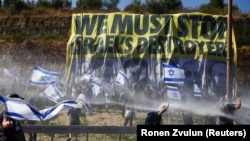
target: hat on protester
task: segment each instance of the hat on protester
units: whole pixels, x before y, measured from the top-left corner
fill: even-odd
[[[169,105],[169,103],[164,103],[166,104],[161,104],[159,107],[159,113],[162,114],[168,109]]]

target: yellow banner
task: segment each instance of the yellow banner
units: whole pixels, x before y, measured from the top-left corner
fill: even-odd
[[[203,69],[203,76],[207,67],[212,65],[211,61],[219,61],[226,62],[227,48],[227,16],[216,15],[212,15],[201,13],[160,14],[140,14],[118,13],[103,13],[99,14],[95,13],[78,13],[80,14],[72,14],[71,35],[67,45],[66,68],[66,80],[72,79],[72,74],[77,75],[81,75],[86,73],[93,58],[99,59],[112,58],[116,59],[123,58],[134,58],[145,59],[151,68],[147,75],[158,78],[154,82],[158,84],[161,78],[160,76],[154,76],[159,70],[158,66],[153,63],[156,60],[167,58],[176,58],[179,60],[191,59],[201,61],[205,67]],[[236,67],[236,61],[237,57],[235,37],[233,32],[232,46],[233,66]],[[120,60],[120,65],[124,67],[124,62]],[[185,64],[181,61],[176,61],[180,64]],[[208,83],[207,80],[203,80],[204,84]],[[112,70],[115,74],[118,72]]]

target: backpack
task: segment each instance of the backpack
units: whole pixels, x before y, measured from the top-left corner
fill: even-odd
[[[149,114],[148,112],[144,122],[144,125],[153,125],[154,123],[154,118],[156,113],[154,112],[149,112]]]

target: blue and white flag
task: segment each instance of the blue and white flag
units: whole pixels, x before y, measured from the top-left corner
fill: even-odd
[[[40,68],[42,67],[35,66],[33,72],[32,76],[30,80],[30,84],[37,85],[48,85],[53,83],[59,79],[60,73],[58,72],[47,71],[47,70]]]
[[[78,97],[77,96],[77,100],[76,100],[79,105],[84,106],[88,114],[89,113],[90,115],[91,111],[91,108],[90,101],[86,96],[85,94],[80,93]]]
[[[39,111],[42,115],[42,119],[41,117],[42,121],[44,121],[50,119],[57,115],[62,109],[80,108],[82,108],[82,105],[78,102],[71,100],[66,100],[61,102],[60,102],[56,105],[52,107],[47,108]]]
[[[169,100],[179,100],[177,101],[181,100],[181,95],[177,87],[171,86],[167,86],[166,90],[167,88],[167,95]]]
[[[3,106],[3,110],[4,110],[6,115],[14,119],[19,120],[25,120],[44,121],[52,118],[58,114],[60,110],[64,109],[77,108],[82,108],[82,106],[75,101],[70,100],[64,101],[63,101],[52,107],[47,108],[39,111],[38,108],[26,101],[20,98],[7,98],[0,95],[0,101]]]
[[[92,87],[92,91],[94,96],[97,96],[101,94],[101,85],[98,83],[93,82],[90,84],[94,85]]]
[[[41,93],[41,97],[42,96],[56,103],[58,102],[57,100],[65,96],[62,94],[62,93],[57,87],[55,83],[51,84],[46,88],[44,92]]]
[[[194,96],[196,96],[200,97],[202,94],[202,92],[198,85],[195,83],[194,84],[194,90],[193,88],[194,92]]]
[[[184,70],[178,67],[174,66],[164,63],[163,64],[163,68],[164,78],[164,82],[167,83],[176,84],[183,85],[185,79]]]
[[[128,85],[129,81],[126,75],[123,71],[119,70],[117,76],[115,80],[115,83],[119,85],[124,86]]]

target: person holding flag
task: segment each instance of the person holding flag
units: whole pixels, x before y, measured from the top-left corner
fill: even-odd
[[[0,103],[2,104],[4,113],[4,117],[6,117],[17,120],[25,120],[40,121],[44,121],[52,118],[57,115],[59,111],[63,109],[78,108],[82,108],[82,105],[77,102],[78,101],[72,100],[64,100],[51,107],[48,107],[44,109],[40,110],[34,105],[27,101],[22,98],[19,98],[20,96],[16,94],[11,94],[10,96],[6,97],[0,95]]]
[[[81,81],[81,85],[79,84],[75,84],[72,88],[72,96],[77,99],[75,100],[82,105],[83,106],[84,106],[87,112],[86,116],[87,115],[91,115],[92,113],[91,104],[90,106],[90,101],[87,96],[86,92],[88,92],[87,90],[89,86],[86,86],[89,84],[86,84],[86,82]]]
[[[167,104],[161,104],[158,109],[159,110],[148,112],[144,121],[144,125],[163,125],[163,121],[162,116],[167,110],[169,107],[169,103],[165,103]]]
[[[4,134],[5,141],[26,141],[23,130],[22,129],[21,123],[18,120],[11,118],[10,117],[6,115],[6,111],[3,111],[0,116],[0,124],[3,131],[3,136]],[[10,98],[13,98],[24,99],[21,97],[17,94],[14,93],[7,96]],[[17,106],[16,108],[18,108]]]
[[[81,123],[80,117],[83,117],[85,119],[86,117],[84,113],[82,113],[80,108],[73,108],[69,109],[68,113],[66,114],[70,116],[70,125],[80,125]],[[72,133],[69,133],[69,138],[66,140],[69,141],[72,139]],[[76,141],[77,139],[77,133],[76,135]]]

